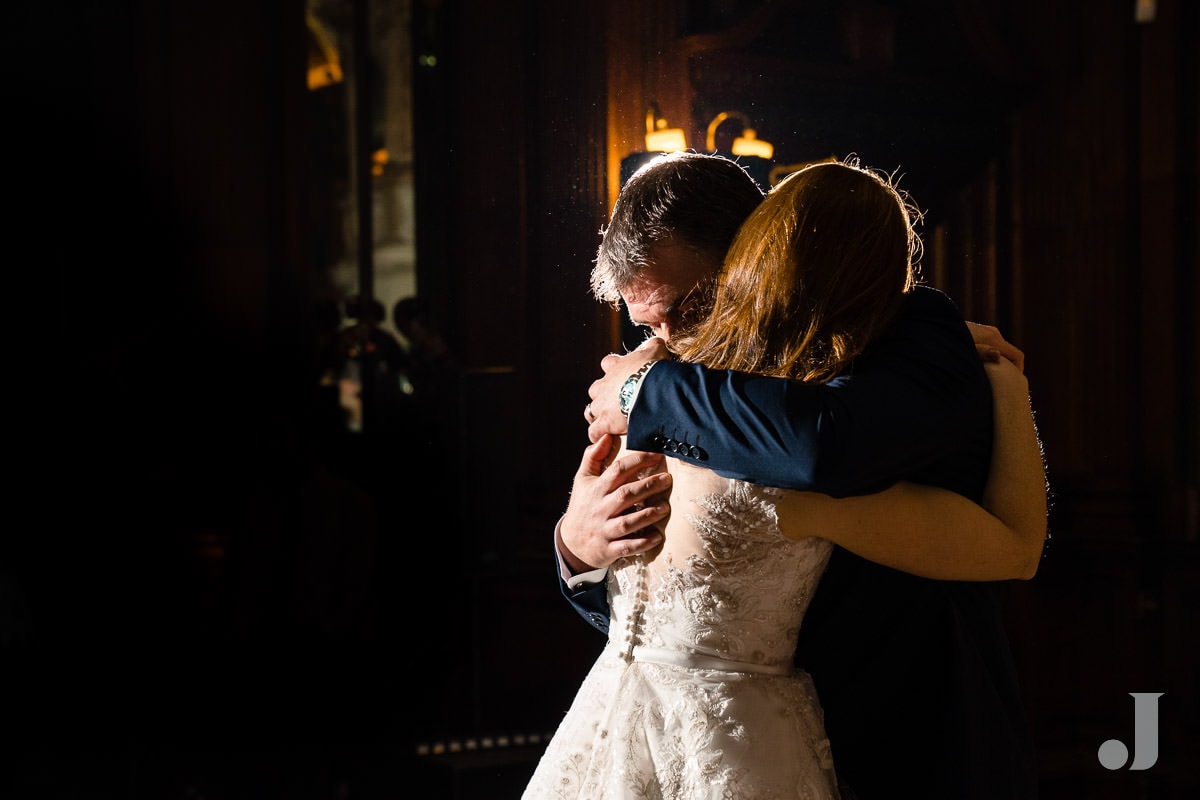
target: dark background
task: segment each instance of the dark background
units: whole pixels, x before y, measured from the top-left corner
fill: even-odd
[[[454,391],[417,443],[371,431],[345,438],[322,428],[313,382],[316,333],[313,198],[325,190],[311,164],[303,1],[15,3],[3,28],[7,262],[10,276],[10,514],[0,551],[4,683],[5,797],[514,797],[602,641],[556,594],[549,543],[585,439],[581,411],[600,356],[617,347],[618,318],[587,295],[587,272],[616,186],[620,157],[638,149],[648,102],[700,142],[708,119],[728,108],[750,110],[780,165],[857,152],[867,164],[897,170],[926,212],[924,275],[958,300],[967,318],[995,324],[1024,351],[1054,494],[1049,552],[1036,579],[1006,587],[1010,627],[1042,761],[1044,798],[1189,798],[1200,788],[1198,490],[1197,5],[1186,0],[1153,2],[1154,20],[1136,22],[1134,0],[813,2],[413,2],[414,52],[437,52],[438,68],[415,71],[418,284],[458,360]],[[1113,737],[1133,747],[1131,692],[1159,692],[1159,760],[1148,771],[1104,770],[1095,751]]]

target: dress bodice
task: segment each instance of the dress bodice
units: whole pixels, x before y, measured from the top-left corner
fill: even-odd
[[[724,478],[689,465],[684,476],[677,475],[672,495],[673,514],[665,529],[666,541],[656,553],[619,560],[610,570],[609,585],[612,626],[627,658],[640,654],[672,652],[699,667],[713,659],[721,669],[736,669],[738,663],[750,671],[787,672],[792,664],[801,621],[832,550],[832,542],[816,537],[794,540],[782,535],[775,504],[784,491]]]

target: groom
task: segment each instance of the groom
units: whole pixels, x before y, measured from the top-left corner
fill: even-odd
[[[663,343],[687,313],[688,293],[702,276],[716,270],[737,228],[762,195],[742,168],[722,158],[691,153],[662,157],[641,170],[624,187],[598,252],[591,288],[600,300],[625,303],[632,321],[658,336],[626,356],[607,356],[585,412],[593,443],[578,470],[567,510],[555,530],[563,592],[585,619],[604,632],[609,618],[603,572],[616,558],[650,549],[662,538],[653,525],[668,514],[658,482],[637,475],[668,453],[727,475],[765,484],[843,496],[877,491],[902,478],[950,489],[979,502],[987,475],[991,443],[991,394],[971,335],[1022,365],[1024,357],[989,326],[967,326],[948,297],[925,286],[913,291],[885,336],[855,364],[853,372],[824,386],[725,372],[667,360]],[[837,547],[803,623],[795,663],[810,673],[818,689],[844,797],[853,800],[884,798],[1036,798],[1038,771],[994,584],[930,580],[888,569]],[[605,469],[604,459],[615,442],[609,434],[627,434],[628,453],[617,468]]]

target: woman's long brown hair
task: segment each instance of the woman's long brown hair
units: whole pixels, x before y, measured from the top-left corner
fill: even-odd
[[[711,367],[824,382],[841,373],[893,319],[905,294],[916,282],[916,264],[922,244],[913,227],[920,215],[889,177],[849,160],[815,163],[792,174],[776,185],[741,227],[717,276],[692,299],[689,319],[696,321],[671,339],[670,346],[679,358]]]

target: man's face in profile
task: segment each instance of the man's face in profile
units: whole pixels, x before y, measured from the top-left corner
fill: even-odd
[[[649,328],[652,334],[668,341],[673,330],[678,330],[680,323],[680,303],[701,280],[716,270],[719,265],[706,264],[693,250],[670,237],[657,244],[650,252],[650,264],[642,270],[639,276],[621,291],[632,324]]]

